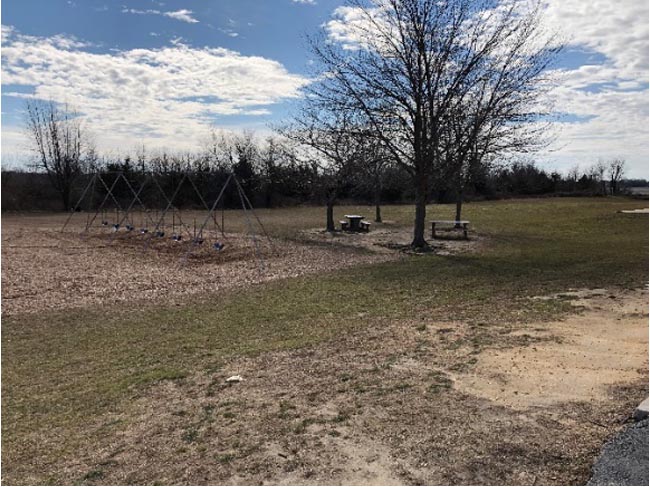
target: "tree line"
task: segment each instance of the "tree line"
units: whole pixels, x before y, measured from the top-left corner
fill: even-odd
[[[89,157],[80,159],[66,191],[59,191],[52,178],[42,166],[29,169],[2,169],[2,209],[12,211],[51,210],[49,211],[72,210],[95,172],[109,188],[121,172],[132,188],[123,183],[117,184],[111,190],[122,207],[128,206],[138,188],[152,173],[159,187],[150,182],[138,196],[148,208],[164,208],[166,204],[163,193],[169,198],[178,189],[174,202],[178,208],[201,208],[204,200],[209,204],[213,201],[231,173],[235,175],[254,206],[260,208],[288,207],[304,204],[319,205],[343,202],[373,205],[375,209],[375,221],[382,221],[381,206],[385,204],[408,204],[414,202],[415,194],[410,173],[400,166],[387,161],[382,165],[357,168],[346,166],[347,173],[323,171],[319,164],[309,160],[296,144],[276,136],[256,137],[254,133],[214,133],[203,149],[194,153],[173,153],[142,148],[120,156],[100,156],[93,150]],[[614,194],[623,191],[627,185],[643,185],[646,181],[623,181],[624,162],[621,158],[606,162],[599,161],[583,172],[576,166],[563,174],[543,170],[530,161],[478,167],[467,175],[463,194],[466,200],[495,199],[522,196],[556,195],[575,196],[596,196]],[[457,201],[457,187],[451,182],[431,180],[427,203],[453,203]],[[107,195],[106,187],[97,182],[83,200],[79,210],[95,210]],[[239,197],[234,187],[228,187],[224,193],[223,204],[225,208],[241,208]],[[179,186],[184,174],[189,174],[192,179]],[[115,202],[108,198],[107,207],[113,207]]]

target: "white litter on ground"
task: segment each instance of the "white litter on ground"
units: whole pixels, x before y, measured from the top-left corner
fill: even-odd
[[[649,208],[645,208],[643,209],[625,210],[621,210],[620,213],[643,213],[648,214],[649,212]]]

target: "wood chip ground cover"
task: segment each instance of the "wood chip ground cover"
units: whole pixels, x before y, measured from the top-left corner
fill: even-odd
[[[252,242],[246,235],[230,234],[227,239],[227,248],[222,254],[208,248],[201,248],[183,265],[189,242],[174,252],[156,242],[147,250],[143,250],[145,241],[134,235],[136,242],[110,241],[110,232],[84,239],[71,232],[62,234],[53,229],[25,228],[25,224],[6,218],[3,226],[2,279],[3,313],[9,314],[127,302],[165,300],[196,294],[217,293],[229,288],[247,286],[255,283],[400,258],[397,253],[356,253],[353,248],[329,248],[278,240],[273,248],[265,239],[259,242],[261,258],[257,258]]]

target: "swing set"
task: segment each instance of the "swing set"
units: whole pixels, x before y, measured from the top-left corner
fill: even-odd
[[[231,171],[210,205],[199,190],[191,172],[184,172],[170,197],[166,194],[155,173],[146,173],[136,190],[123,172],[105,173],[95,172],[90,178],[60,232],[65,231],[75,215],[85,211],[86,217],[80,236],[85,240],[99,228],[99,236],[106,234],[108,245],[113,244],[117,240],[141,241],[143,253],[156,243],[168,239],[176,246],[186,247],[179,262],[183,265],[203,246],[213,253],[226,253],[231,246],[227,244],[229,239],[224,228],[225,192],[228,187],[234,188],[246,222],[247,234],[252,244],[260,271],[264,270],[264,261],[259,239],[258,230],[264,235],[273,251],[273,243],[236,176]],[[185,222],[183,213],[176,204],[179,194],[189,184],[193,195],[201,204],[198,221],[194,215],[192,225]],[[154,190],[162,204],[159,208],[153,209],[146,206],[142,196],[145,189]],[[93,202],[98,186],[105,195],[96,208]],[[221,225],[216,216],[221,210]],[[111,185],[106,183],[109,177],[113,178]],[[118,198],[118,187],[121,191],[122,199]]]

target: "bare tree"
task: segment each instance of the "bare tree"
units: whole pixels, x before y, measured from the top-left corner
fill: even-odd
[[[360,136],[359,125],[354,123],[349,113],[345,111],[333,110],[329,107],[313,104],[305,107],[292,123],[278,128],[279,132],[290,140],[307,148],[308,152],[303,159],[304,163],[315,165],[319,173],[319,189],[326,201],[326,231],[331,232],[335,231],[334,214],[334,208],[342,186],[350,179],[354,167],[358,167],[358,162],[363,153],[364,139]]]
[[[614,195],[618,194],[620,191],[620,183],[625,172],[625,160],[621,158],[614,158],[609,162],[608,166],[608,170],[611,194]]]
[[[272,208],[275,204],[275,195],[282,185],[281,175],[285,166],[294,160],[294,156],[291,146],[285,141],[273,136],[268,136],[265,141],[264,145],[259,149],[260,169],[261,173],[260,175],[264,180],[264,199],[266,208]]]
[[[244,131],[240,133],[232,132],[218,132],[213,130],[209,139],[204,145],[203,158],[211,168],[220,168],[227,171],[231,171],[236,177],[241,185],[244,192],[252,198],[259,188],[259,182],[258,177],[262,169],[262,164],[260,156],[260,147],[254,133],[250,131]]]
[[[73,184],[76,178],[96,162],[95,151],[88,134],[83,125],[80,115],[66,105],[59,107],[53,102],[29,101],[26,106],[26,129],[30,137],[37,156],[36,166],[46,172],[53,186],[61,196],[64,210],[71,209],[71,196]]]
[[[605,162],[600,158],[597,163],[592,166],[589,171],[590,175],[594,180],[598,182],[599,189],[599,193],[604,196],[607,194],[607,182],[605,176],[607,170],[607,166]]]
[[[443,148],[447,125],[459,103],[489,71],[490,60],[499,57],[505,46],[518,45],[508,50],[524,65],[540,36],[530,36],[529,41],[518,33],[527,28],[529,33],[539,28],[537,13],[523,14],[514,7],[516,3],[502,0],[351,0],[357,21],[346,24],[338,35],[344,42],[338,43],[322,38],[312,41],[314,54],[322,66],[324,74],[318,82],[308,88],[307,102],[311,106],[350,113],[372,128],[373,136],[385,146],[394,160],[412,175],[416,198],[412,247],[427,247],[424,235],[430,176],[444,165],[446,159]],[[498,82],[499,77],[488,77],[491,83]],[[508,103],[501,103],[500,111],[506,110]],[[506,124],[500,124],[501,131],[506,131]]]
[[[146,148],[144,144],[136,148],[136,154],[137,166],[143,175],[145,174],[147,167],[147,155]]]
[[[373,138],[359,133],[359,141],[361,145],[359,149],[359,155],[356,161],[354,170],[358,170],[357,181],[358,186],[370,189],[373,196],[373,203],[375,207],[375,222],[382,223],[381,200],[383,185],[383,180],[387,170],[393,162],[391,157],[387,150]]]
[[[575,191],[577,188],[577,183],[580,176],[580,165],[576,164],[572,166],[572,167],[568,169],[567,176],[567,181],[571,183],[571,191]]]
[[[468,81],[469,86],[458,93],[445,121],[442,152],[445,156],[447,177],[455,186],[457,199],[456,210],[456,221],[460,221],[464,191],[473,174],[491,169],[491,164],[499,159],[503,162],[523,153],[527,154],[538,151],[548,146],[552,139],[548,135],[550,122],[543,123],[539,120],[551,112],[551,107],[542,102],[543,96],[552,85],[553,78],[549,77],[547,70],[561,48],[558,42],[545,35],[541,27],[541,13],[538,4],[514,24],[498,49],[482,60]]]

